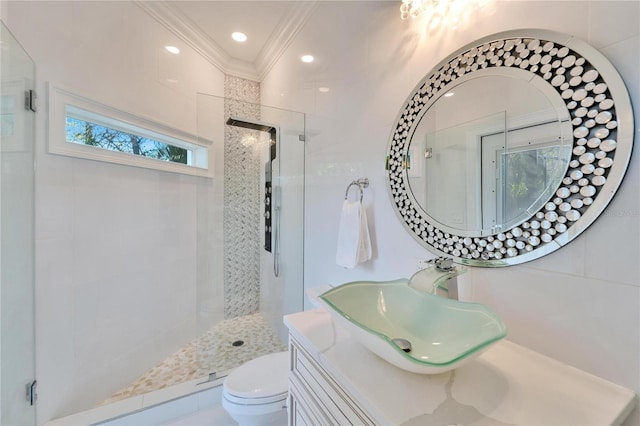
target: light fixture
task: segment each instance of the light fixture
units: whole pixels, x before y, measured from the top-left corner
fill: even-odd
[[[402,0],[402,4],[400,7],[401,20],[405,20],[409,18],[409,17],[414,18],[418,17],[422,12],[425,5],[422,0]]]
[[[247,35],[241,32],[233,32],[231,36],[233,39],[234,40],[238,42],[245,42],[247,39]]]
[[[331,90],[327,87],[320,87],[319,86],[318,91],[322,93],[326,93],[330,91]]]
[[[415,18],[429,11],[429,9],[434,9],[438,7],[442,3],[447,3],[448,0],[402,0],[402,4],[400,8],[401,19]]]
[[[314,57],[311,55],[304,55],[300,58],[301,60],[301,61],[306,63],[310,63],[314,61]]]
[[[165,50],[166,50],[171,53],[176,55],[180,53],[180,49],[177,47],[171,45],[167,45],[166,47],[165,45]]]
[[[483,9],[490,10],[492,5],[500,0],[401,0],[400,12],[400,16],[402,20],[424,17],[422,20],[426,24],[428,31],[435,31],[439,28],[445,28],[454,29],[473,24],[478,13]]]

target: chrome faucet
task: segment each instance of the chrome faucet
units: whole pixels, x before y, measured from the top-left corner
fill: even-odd
[[[437,257],[439,258],[432,259],[427,262],[428,263],[434,265],[434,267],[438,270],[443,272],[450,271],[456,267],[453,264],[453,260],[452,258],[442,257]]]
[[[410,278],[409,285],[418,289],[443,297],[455,300],[458,300],[458,293],[457,276],[467,271],[465,266],[459,265],[455,265],[452,258],[440,257],[424,262],[430,266],[419,271]]]

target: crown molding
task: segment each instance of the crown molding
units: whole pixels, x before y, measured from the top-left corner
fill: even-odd
[[[137,5],[154,19],[183,41],[213,65],[220,69],[223,73],[259,82],[263,79],[282,55],[298,33],[303,27],[316,6],[316,1],[297,1],[294,6],[281,20],[278,27],[274,30],[256,59],[255,63],[240,60],[232,57],[194,23],[169,2],[165,1],[156,1],[134,0]]]
[[[295,6],[291,9],[287,15],[282,18],[277,28],[271,35],[258,55],[255,61],[256,69],[261,82],[286,50],[306,23],[313,12],[316,8],[317,4],[316,0],[295,1]]]
[[[169,2],[163,1],[152,1],[134,0],[134,2],[153,18],[193,49],[213,65],[220,69],[224,74],[232,74],[244,78],[252,80],[259,81],[259,76],[253,64],[233,58],[213,40],[200,30],[198,26],[185,16]]]

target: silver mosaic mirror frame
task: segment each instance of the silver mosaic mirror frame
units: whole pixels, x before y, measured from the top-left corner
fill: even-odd
[[[423,78],[403,104],[392,131],[387,158],[387,182],[392,204],[403,225],[418,242],[437,255],[453,257],[456,262],[476,266],[493,267],[513,265],[533,260],[554,251],[570,242],[589,226],[605,209],[621,183],[631,156],[634,128],[631,102],[622,78],[608,60],[593,47],[569,35],[543,30],[514,30],[485,37],[458,50],[437,65]],[[407,173],[404,166],[412,136],[421,118],[437,99],[457,84],[457,80],[481,70],[484,75],[494,69],[498,75],[503,67],[520,69],[542,78],[561,96],[570,115],[573,132],[572,156],[563,180],[543,207],[517,226],[480,237],[453,232],[430,217],[417,203],[410,190]]]

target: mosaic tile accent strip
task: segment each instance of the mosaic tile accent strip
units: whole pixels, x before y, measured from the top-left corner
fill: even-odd
[[[224,97],[227,99],[233,99],[254,104],[259,106],[260,102],[260,83],[258,82],[230,75],[225,75],[224,86]]]
[[[259,138],[259,132],[225,125],[224,162],[224,212],[223,217],[224,239],[224,292],[225,296],[224,313],[226,319],[252,314],[259,310],[260,286],[260,255],[261,243],[260,232],[261,210],[262,206],[260,193],[261,171],[260,156],[252,144],[243,143],[243,138],[250,137]],[[225,118],[232,115],[247,118],[260,119],[259,97],[260,91],[259,83],[231,76],[225,76]]]
[[[150,370],[125,388],[119,391],[101,404],[104,405],[135,396],[164,388],[198,378],[205,378],[212,372],[216,372],[220,376],[246,362],[260,356],[276,352],[285,351],[287,347],[270,328],[260,312],[252,315],[244,316],[222,321],[200,337],[192,341]],[[243,341],[242,346],[234,346],[233,342]]]

